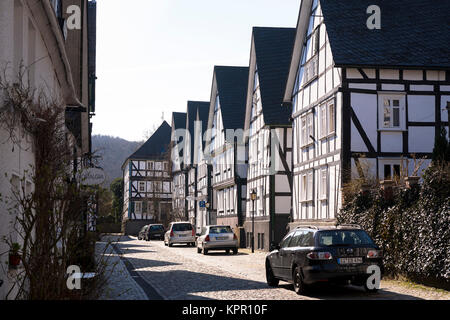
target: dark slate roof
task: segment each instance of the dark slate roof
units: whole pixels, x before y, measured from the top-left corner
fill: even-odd
[[[249,67],[215,66],[215,73],[223,121],[224,129],[243,129],[245,121],[246,96],[247,92]]]
[[[187,112],[187,119],[186,123],[190,136],[191,160],[190,158],[192,164],[193,160],[194,154],[195,138],[194,136],[195,132],[195,122],[197,118],[197,111],[200,109],[205,109],[209,111],[210,102],[190,101],[188,101]],[[205,125],[205,122],[204,121],[202,127],[206,126]]]
[[[208,105],[204,107],[205,106],[200,106],[198,109],[198,120],[202,122],[202,150],[204,150],[205,144],[205,142],[203,138],[208,125],[209,111],[210,104],[208,101]]]
[[[259,78],[264,120],[265,124],[290,124],[289,119],[291,115],[291,108],[281,107],[282,103],[287,79],[289,72],[296,32],[296,28],[277,28],[253,27],[253,36],[255,47],[256,61]]]
[[[164,154],[169,150],[170,144],[171,131],[171,127],[165,120],[161,125],[145,143],[135,152],[128,159],[152,159],[156,158],[167,157],[167,154]]]
[[[437,67],[450,68],[450,1],[446,0],[431,1],[430,0],[320,0],[324,18],[335,62],[339,66],[351,65],[362,66]],[[381,29],[369,30],[365,24],[370,15],[365,12],[370,5],[379,5],[381,12]]]
[[[186,113],[174,112],[172,114],[173,118],[173,122],[174,130],[186,128]]]
[[[172,113],[173,121],[173,130],[182,129],[186,129],[186,125],[187,113],[174,112]],[[184,147],[179,150],[179,155],[180,159],[183,159],[184,153]],[[174,145],[181,143],[184,145],[185,141],[180,137],[177,143],[173,142],[170,142]],[[170,139],[172,138],[170,134]],[[183,165],[183,163],[180,164]]]

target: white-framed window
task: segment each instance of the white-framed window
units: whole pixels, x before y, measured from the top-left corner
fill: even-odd
[[[321,105],[319,109],[320,125],[320,138],[324,138],[327,137],[332,134],[335,133],[335,128],[336,118],[335,105],[334,100],[331,100]]]
[[[313,126],[314,120],[313,114],[311,113],[310,112],[307,116],[307,138],[308,144],[312,143],[313,142],[314,132]]]
[[[138,214],[142,213],[142,202],[138,201],[139,202],[135,202],[135,213],[139,213]]]
[[[309,36],[307,43],[308,52],[311,52],[311,57],[304,65],[304,79],[303,83],[306,84],[312,80],[317,77],[318,73],[319,61],[318,57],[320,40],[320,29],[318,26]],[[309,50],[308,46],[312,46]]]
[[[328,125],[328,134],[330,134],[335,133],[336,127],[336,111],[335,104],[334,100],[329,102],[328,102],[327,106],[328,110],[328,117],[327,121]]]
[[[144,181],[140,181],[139,184],[139,192],[145,192],[145,183]]]
[[[304,69],[304,73],[305,83],[308,83],[317,76],[318,72],[318,58],[319,57],[315,56],[309,60],[305,65]]]
[[[395,130],[403,130],[405,127],[406,116],[405,111],[405,95],[385,94],[379,94],[379,109],[380,129]]]
[[[314,128],[313,124],[314,122],[314,117],[313,113],[309,113],[307,114],[301,118],[301,142],[302,147],[304,147],[312,143],[313,143],[314,132]]]
[[[384,179],[389,180],[394,178],[395,177],[400,177],[401,173],[401,169],[400,164],[386,164],[386,162],[383,166],[383,175]]]
[[[170,193],[171,188],[170,183],[171,182],[166,181],[164,182],[163,183],[163,191],[166,193]]]
[[[160,171],[162,170],[162,163],[160,162],[155,162],[155,170]]]
[[[319,196],[321,200],[323,200],[327,199],[328,181],[328,168],[326,167],[324,167],[320,169],[320,171]]]
[[[324,104],[320,106],[320,137],[322,138],[326,136],[327,136],[328,132],[327,125],[327,106],[328,105]]]
[[[11,181],[10,179],[11,187],[11,191],[15,194],[21,194],[21,180],[18,174],[13,173],[11,176]]]
[[[317,55],[319,53],[320,45],[320,24],[315,30],[312,36],[311,37],[312,55],[313,56]]]
[[[156,181],[155,180],[154,185],[155,192],[162,192],[162,182],[160,181]]]
[[[265,203],[264,192],[264,188],[265,187],[261,186],[259,188],[259,195],[260,199],[259,201],[260,205],[259,207],[259,211],[258,215],[260,216],[264,216],[265,214]]]
[[[142,212],[143,214],[147,214],[148,212],[148,203],[150,202],[144,201],[142,203]]]
[[[152,161],[147,161],[147,170],[154,170],[154,162]]]
[[[306,117],[302,117],[301,120],[301,146],[305,146],[306,145],[308,140],[307,137],[307,119]]]
[[[168,171],[169,165],[169,163],[168,162],[164,162],[163,165],[163,169],[164,171]]]
[[[311,170],[310,171],[303,173],[300,177],[301,185],[300,187],[301,193],[300,197],[301,201],[312,201],[313,199],[313,194],[314,172],[315,171]]]

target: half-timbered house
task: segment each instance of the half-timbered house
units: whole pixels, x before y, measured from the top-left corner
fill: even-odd
[[[271,241],[280,241],[286,232],[286,227],[290,217],[292,185],[291,176],[292,135],[291,108],[282,105],[284,91],[289,69],[296,28],[270,28],[254,27],[251,48],[246,111],[245,130],[249,133],[248,141],[249,151],[248,160],[246,217],[244,225],[247,241],[247,246],[251,246],[252,228],[252,219],[256,220],[254,225],[255,249],[268,250]],[[257,198],[254,202],[254,207],[250,197],[250,192],[256,192]]]
[[[91,165],[91,135],[94,98],[93,91],[88,91],[88,83],[93,84],[88,77],[88,72],[95,70],[95,60],[89,61],[88,57],[92,57],[95,50],[95,39],[91,36],[95,29],[95,2],[84,0],[70,1],[82,9],[79,19],[83,32],[67,29],[67,1],[59,0],[43,1],[21,0],[1,0],[0,5],[0,71],[3,84],[7,83],[18,89],[17,93],[28,91],[31,97],[40,103],[55,101],[55,105],[49,103],[48,107],[52,109],[58,105],[66,109],[58,119],[62,122],[56,126],[59,134],[63,135],[68,149],[72,150],[73,161],[66,174],[74,178]],[[17,243],[23,247],[24,233],[18,227],[22,224],[17,222],[18,217],[25,217],[21,213],[22,208],[16,205],[16,196],[29,197],[36,190],[35,181],[39,179],[36,157],[39,154],[35,139],[43,134],[40,128],[37,133],[26,130],[27,125],[20,121],[11,123],[4,120],[4,115],[13,111],[2,89],[0,104],[2,119],[0,123],[0,214],[0,266],[0,300],[15,299],[21,290],[19,284],[24,276],[23,267],[13,271],[8,262],[9,243]],[[37,121],[36,115],[30,114],[29,121]],[[29,109],[27,100],[22,107]]]
[[[292,105],[294,139],[293,174],[293,218],[298,222],[333,222],[341,206],[342,187],[353,178],[370,178],[387,179],[412,173],[414,168],[414,158],[430,158],[435,138],[441,127],[449,123],[446,108],[450,100],[450,69],[449,32],[443,31],[448,21],[450,3],[445,1],[404,0],[394,1],[381,0],[376,2],[379,9],[380,28],[374,28],[369,19],[374,13],[368,9],[374,2],[367,0],[332,1],[328,0],[304,0],[301,4],[296,37],[284,101]],[[430,162],[424,161],[423,168]]]
[[[199,125],[201,122],[201,127],[196,127],[195,137],[196,141],[194,159],[196,159],[197,167],[197,191],[196,196],[199,201],[196,210],[196,225],[197,233],[201,233],[201,228],[210,225],[216,224],[216,213],[213,204],[213,191],[211,186],[212,176],[212,167],[210,162],[204,154],[205,150],[206,131],[208,123],[209,107],[209,103],[207,108],[198,108],[196,120]],[[203,202],[203,206],[199,204]]]
[[[214,70],[208,122],[207,147],[207,155],[211,156],[213,176],[212,187],[215,193],[213,203],[217,211],[217,224],[228,225],[235,228],[242,225],[245,214],[246,196],[247,156],[243,127],[244,127],[246,98],[248,79],[248,67],[215,66]]]
[[[187,196],[187,208],[189,220],[193,225],[196,225],[196,216],[199,199],[197,198],[198,184],[198,144],[202,145],[202,134],[204,131],[201,126],[206,127],[207,118],[204,122],[197,122],[197,116],[200,109],[202,116],[205,112],[208,112],[210,103],[208,102],[192,101],[188,101],[186,121],[186,149],[184,155],[184,169],[187,175],[187,187],[188,191]]]
[[[171,150],[172,168],[172,211],[174,220],[188,220],[187,201],[186,197],[188,192],[187,187],[188,186],[187,179],[188,176],[184,170],[184,158],[186,138],[186,121],[187,117],[186,113],[174,112],[172,114]]]
[[[169,153],[171,128],[165,120],[161,125],[145,143],[135,152],[126,159],[122,167],[124,182],[124,209],[123,230],[125,234],[136,234],[144,225],[157,222],[166,224],[169,222],[172,206],[172,193],[171,187],[172,181],[170,163],[170,151]]]

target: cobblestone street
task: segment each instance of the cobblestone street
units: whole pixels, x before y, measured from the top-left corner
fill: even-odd
[[[404,287],[393,281],[382,281],[381,290],[376,294],[368,294],[362,288],[351,286],[335,286],[314,288],[308,296],[298,296],[292,289],[292,285],[281,281],[278,288],[269,288],[265,281],[264,260],[267,253],[259,252],[251,253],[245,249],[241,249],[238,255],[228,255],[223,252],[212,252],[207,255],[198,254],[196,248],[184,246],[165,247],[162,241],[139,241],[134,237],[128,237],[122,236],[115,246],[123,255],[121,260],[117,253],[109,252],[110,263],[118,263],[109,282],[109,289],[103,299],[137,299],[197,300],[206,299],[241,300],[298,300],[321,299],[387,299],[391,300],[430,299],[450,299],[450,295],[443,292]],[[114,241],[119,237],[109,238]]]

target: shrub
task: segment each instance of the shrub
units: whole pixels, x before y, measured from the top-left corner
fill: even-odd
[[[439,164],[435,163],[427,169],[423,176],[423,185],[416,185],[409,189],[400,186],[395,188],[392,200],[386,200],[380,190],[372,190],[366,193],[359,192],[350,196],[338,215],[338,223],[353,223],[361,225],[371,235],[374,240],[383,250],[386,273],[393,276],[404,276],[412,279],[435,284],[448,288],[450,283],[450,170],[449,162]]]

